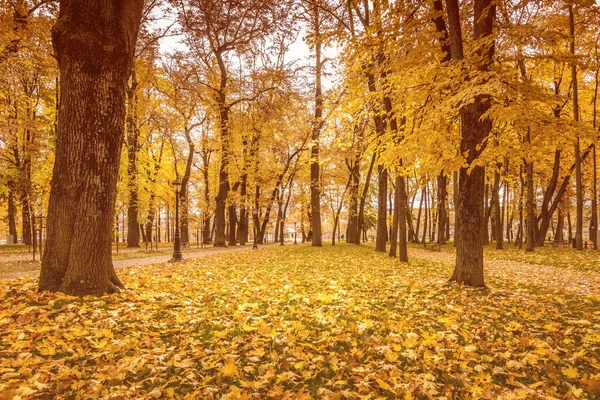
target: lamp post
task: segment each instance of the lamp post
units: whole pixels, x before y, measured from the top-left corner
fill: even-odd
[[[258,214],[258,210],[254,207],[252,208],[253,222],[253,249],[258,249],[257,240],[257,225],[256,223]]]
[[[294,222],[294,245],[297,245],[297,222]]]
[[[172,184],[174,190],[176,195],[175,225],[174,244],[173,258],[169,262],[179,262],[183,261],[181,250],[180,236],[179,225],[179,195],[182,185],[180,181],[177,178]]]

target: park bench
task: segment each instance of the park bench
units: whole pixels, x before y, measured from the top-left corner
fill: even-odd
[[[426,250],[435,251],[441,251],[441,245],[435,242],[428,242],[430,243],[425,242],[424,245],[424,246]]]

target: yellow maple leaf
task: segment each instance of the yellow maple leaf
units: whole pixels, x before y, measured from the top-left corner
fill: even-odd
[[[577,378],[578,376],[578,372],[577,368],[573,367],[568,367],[570,368],[565,368],[561,369],[562,373],[567,377],[573,379]]]
[[[239,374],[239,370],[237,366],[235,365],[235,361],[233,357],[228,357],[226,360],[225,364],[220,368],[220,372],[227,377],[237,377]]]

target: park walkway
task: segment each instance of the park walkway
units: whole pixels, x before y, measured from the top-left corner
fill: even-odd
[[[498,279],[509,279],[518,283],[538,286],[584,296],[589,294],[598,293],[600,286],[600,274],[596,272],[585,271],[574,268],[556,267],[526,263],[517,261],[485,258],[484,262],[485,274]],[[409,258],[415,258],[450,265],[455,264],[455,253],[447,252],[434,252],[423,249],[410,247],[409,252]]]
[[[116,269],[128,267],[163,263],[167,263],[172,257],[172,255],[162,255],[160,256],[148,257],[120,260],[115,260],[113,263]],[[206,248],[202,251],[184,253],[183,256],[185,260],[198,258],[214,255],[228,253],[248,251],[252,251],[252,246],[250,243],[249,245],[233,247],[228,247],[220,249],[212,248]],[[7,279],[16,278],[27,275],[34,277],[39,276],[39,269],[3,274],[0,274],[0,279]],[[267,244],[265,245],[259,245],[259,248],[271,246],[275,244]]]

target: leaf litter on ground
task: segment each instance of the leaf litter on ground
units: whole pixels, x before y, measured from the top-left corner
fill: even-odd
[[[494,399],[540,398],[571,399],[600,397],[600,299],[597,292],[585,296],[512,280],[495,274],[487,277],[490,291],[471,289],[447,283],[452,264],[419,259],[405,265],[365,247],[342,245],[333,247],[281,246],[250,252],[220,254],[180,264],[160,264],[122,269],[119,273],[128,289],[117,295],[83,298],[37,292],[34,278],[3,281],[0,302],[0,398],[90,398],[273,399],[289,398],[358,399]]]

